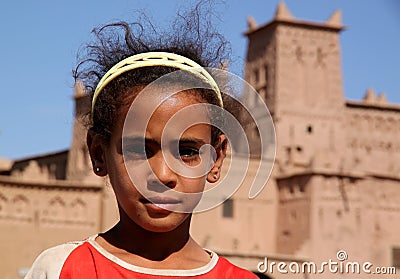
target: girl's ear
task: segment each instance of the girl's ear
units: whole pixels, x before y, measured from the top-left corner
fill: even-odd
[[[213,165],[207,176],[207,181],[211,183],[214,183],[218,181],[220,177],[221,173],[221,169],[224,159],[225,159],[228,145],[228,141],[225,135],[220,135],[219,137],[219,141],[215,149],[217,157],[216,160]]]
[[[106,176],[107,174],[107,166],[105,157],[105,153],[106,143],[103,137],[97,133],[96,133],[91,129],[90,128],[87,134],[87,144],[92,163],[94,173],[99,176]]]

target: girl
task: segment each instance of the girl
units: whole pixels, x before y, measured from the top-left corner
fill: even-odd
[[[215,81],[203,67],[219,66],[222,54],[226,46],[220,35],[212,30],[209,24],[200,24],[200,14],[197,10],[183,16],[173,23],[173,32],[158,34],[153,27],[146,28],[141,24],[130,25],[123,23],[110,24],[94,31],[99,42],[88,46],[85,59],[77,67],[75,77],[83,81],[92,98],[87,143],[95,174],[108,177],[117,198],[120,216],[119,222],[108,231],[91,237],[83,241],[64,244],[47,250],[40,255],[25,278],[178,278],[182,277],[215,278],[258,278],[253,274],[235,266],[213,252],[201,248],[191,237],[189,233],[192,211],[199,202],[206,182],[214,183],[219,180],[221,167],[226,154],[227,138],[220,130],[210,124],[213,117],[208,107],[226,107],[219,88]],[[125,32],[122,38],[117,31],[121,29]],[[154,30],[151,34],[144,34],[144,30]]]

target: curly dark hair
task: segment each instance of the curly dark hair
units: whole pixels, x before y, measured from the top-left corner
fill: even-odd
[[[229,45],[223,36],[217,32],[211,23],[214,17],[211,11],[211,1],[200,1],[196,6],[187,11],[180,11],[167,29],[162,29],[155,27],[144,13],[140,13],[139,20],[133,23],[128,23],[123,21],[105,25],[92,31],[96,40],[87,44],[79,56],[81,61],[76,67],[73,74],[76,81],[82,81],[87,93],[92,97],[99,80],[107,71],[120,61],[130,56],[144,52],[161,51],[175,53],[186,57],[205,67],[221,68],[228,59],[230,51]],[[96,133],[102,135],[108,143],[116,121],[120,116],[120,108],[133,99],[139,88],[147,85],[162,76],[177,70],[174,68],[157,66],[159,67],[145,67],[129,71],[112,80],[102,91],[98,98],[92,116],[89,110],[85,117],[87,126]],[[219,105],[215,93],[210,94],[209,89],[196,89],[199,98],[208,103]],[[217,132],[213,129],[211,138],[215,139]]]

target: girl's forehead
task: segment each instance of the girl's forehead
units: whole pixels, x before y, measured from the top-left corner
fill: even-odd
[[[130,115],[135,116],[152,116],[156,114],[162,114],[166,115],[171,114],[175,114],[180,111],[188,108],[186,107],[193,107],[199,104],[205,103],[195,90],[189,90],[191,91],[177,92],[162,91],[158,92],[152,92],[146,96],[146,92],[139,92],[138,96],[131,101],[128,105],[127,110],[127,119]],[[202,110],[198,108],[197,109],[199,113]]]
[[[170,95],[166,98],[142,98],[139,100],[134,100],[129,109],[124,122],[124,131],[129,134],[133,133],[136,134],[139,132],[145,133],[151,130],[155,132],[158,130],[166,132],[186,131],[188,128],[197,124],[210,124],[210,119],[207,108],[207,104],[198,100],[191,92],[180,92],[175,94]]]

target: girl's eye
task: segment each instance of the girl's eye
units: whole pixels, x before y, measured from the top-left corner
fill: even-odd
[[[184,160],[194,160],[198,158],[199,156],[199,149],[194,147],[179,147],[179,156]]]

